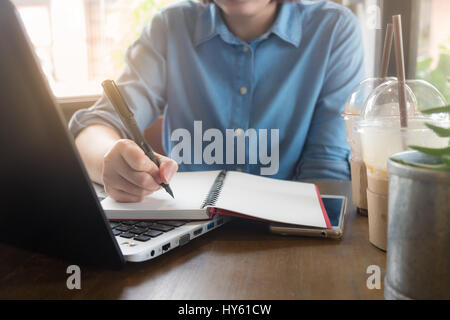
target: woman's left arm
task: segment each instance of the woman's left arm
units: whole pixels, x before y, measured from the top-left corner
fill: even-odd
[[[350,176],[349,159],[349,148],[346,138],[345,124],[341,115],[346,101],[350,93],[364,78],[364,53],[359,22],[353,14],[343,14],[340,20],[340,24],[335,33],[324,82],[322,89],[317,102],[305,145],[297,166],[294,178],[296,180],[348,180]]]

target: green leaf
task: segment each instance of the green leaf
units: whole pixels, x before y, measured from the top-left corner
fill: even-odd
[[[401,164],[415,167],[419,168],[432,170],[439,171],[450,171],[450,164],[445,162],[446,163],[438,164],[434,165],[426,164],[411,162],[394,158],[389,158],[393,161]]]
[[[438,136],[443,137],[450,137],[450,128],[444,128],[437,126],[431,125],[433,124],[426,123],[425,125],[436,133]]]
[[[432,58],[427,57],[427,58],[424,59],[418,62],[417,65],[416,70],[417,68],[417,72],[421,72],[423,73],[427,71],[429,71],[429,69],[433,61]]]
[[[450,113],[450,105],[447,106],[434,108],[420,111],[425,114],[443,113]]]
[[[450,146],[445,148],[430,148],[412,145],[410,145],[409,148],[416,150],[429,155],[439,156],[446,155],[450,155]]]
[[[447,47],[446,46],[442,44],[443,45],[438,45],[438,49],[445,52],[447,51]]]

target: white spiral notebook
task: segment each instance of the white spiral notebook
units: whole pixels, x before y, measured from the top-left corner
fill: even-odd
[[[119,203],[109,197],[105,198],[101,203],[108,219],[113,220],[196,220],[210,219],[215,214],[220,214],[267,221],[306,226],[326,228],[331,228],[330,223],[317,187],[313,184],[281,180],[233,171],[203,171],[199,172],[180,172],[175,175],[170,184],[175,196],[175,200],[162,189],[146,197],[143,202],[135,203]]]

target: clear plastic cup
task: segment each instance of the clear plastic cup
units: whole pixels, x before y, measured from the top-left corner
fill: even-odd
[[[388,184],[389,176],[387,168],[387,160],[392,154],[407,150],[409,145],[416,145],[434,148],[446,147],[450,139],[437,136],[432,130],[426,127],[425,123],[430,123],[447,128],[450,124],[448,114],[423,115],[421,111],[431,108],[446,105],[445,98],[430,84],[422,80],[407,80],[406,85],[407,111],[408,127],[401,128],[398,95],[398,81],[390,81],[382,84],[374,90],[368,98],[359,123],[358,129],[361,139],[362,157],[367,170],[367,191],[369,226],[369,238],[370,242],[381,249],[386,250],[387,230],[387,218]]]
[[[360,135],[357,129],[361,114],[367,99],[374,89],[384,82],[396,80],[394,77],[389,77],[385,78],[369,78],[364,80],[353,90],[348,99],[343,114],[346,126],[347,138],[351,151],[351,157],[350,161],[352,182],[352,200],[357,208],[357,212],[362,215],[367,216],[367,197],[366,193],[367,185],[366,169],[362,159]]]
[[[423,80],[407,80],[406,85],[407,107],[408,128],[400,128],[400,116],[398,98],[398,85],[397,81],[386,82],[379,86],[368,98],[359,123],[358,129],[361,139],[362,157],[368,168],[368,173],[382,177],[388,178],[386,163],[388,157],[395,153],[406,150],[409,145],[418,145],[426,147],[445,147],[450,139],[437,136],[432,130],[425,126],[425,122],[446,127],[449,123],[449,117],[447,113],[427,115],[420,112],[431,108],[445,106],[446,100],[435,87]]]
[[[394,81],[398,80],[394,77],[388,77],[386,78],[368,78],[361,82],[351,93],[346,103],[344,111],[342,114],[346,123],[347,137],[351,150],[351,159],[357,161],[362,160],[360,136],[357,130],[357,124],[361,117],[361,113],[363,110],[367,100],[371,93],[380,85],[386,82]]]

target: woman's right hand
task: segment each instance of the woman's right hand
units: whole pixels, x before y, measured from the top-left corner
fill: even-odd
[[[160,168],[146,156],[144,152],[134,141],[126,139],[120,139],[115,142],[105,155],[103,160],[102,178],[106,193],[118,202],[138,202],[143,201],[144,197],[160,189],[162,182],[168,184],[178,169],[178,165],[174,160],[156,153],[155,154],[160,164]]]

